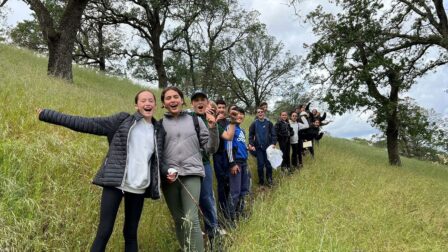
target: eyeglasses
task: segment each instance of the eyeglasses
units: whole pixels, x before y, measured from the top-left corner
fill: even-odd
[[[257,111],[257,115],[258,114],[264,113],[264,111]]]

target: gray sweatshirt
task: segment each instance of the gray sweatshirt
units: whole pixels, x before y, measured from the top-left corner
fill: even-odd
[[[204,146],[207,152],[215,152],[219,143],[219,136],[217,127],[208,130],[203,120],[199,119],[200,132],[199,136],[201,143],[200,145],[199,143],[192,116],[185,112],[181,112],[177,118],[174,118],[170,113],[166,113],[162,123],[166,133],[164,147],[164,152],[162,160],[162,169],[165,174],[169,168],[177,169],[179,176],[197,175],[204,177],[205,175],[200,147],[200,146]]]

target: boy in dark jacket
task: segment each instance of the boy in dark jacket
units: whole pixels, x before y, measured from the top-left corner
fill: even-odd
[[[215,111],[209,108],[209,101],[207,96],[203,91],[197,90],[192,94],[191,99],[192,106],[194,110],[193,114],[195,114],[204,121],[205,125],[212,131],[216,131],[216,134],[209,137],[210,142],[216,143],[202,150],[202,159],[205,172],[205,176],[202,181],[199,204],[203,213],[205,219],[204,223],[205,229],[209,239],[213,239],[218,232],[218,221],[216,204],[213,192],[213,174],[210,159],[210,155],[216,152],[219,146],[219,137],[216,125],[211,128],[208,122],[212,121],[216,124]]]
[[[259,185],[265,185],[265,178],[268,185],[268,186],[272,186],[273,182],[272,177],[272,167],[267,158],[266,150],[270,145],[275,147],[276,141],[277,143],[276,133],[272,123],[265,118],[265,111],[261,108],[257,108],[257,116],[256,120],[252,123],[249,129],[249,151],[255,151],[257,160],[257,170],[259,181]],[[266,166],[266,177],[265,177],[264,170]]]
[[[276,123],[275,128],[277,136],[277,139],[281,150],[283,154],[282,158],[284,158],[282,162],[281,167],[284,168],[290,172],[290,138],[294,133],[294,132],[290,125],[288,121],[288,116],[287,112],[281,112],[280,116],[280,120]]]
[[[218,201],[219,211],[224,219],[217,218],[221,226],[225,226],[226,222],[231,219],[229,204],[230,200],[229,197],[230,193],[229,180],[229,166],[228,157],[226,149],[226,142],[233,139],[235,131],[235,123],[239,113],[229,107],[229,118],[227,118],[226,108],[226,104],[224,100],[216,100],[217,120],[217,125],[219,132],[220,139],[218,151],[213,154],[214,170],[217,183]]]
[[[160,198],[160,181],[159,159],[162,155],[163,143],[163,129],[153,117],[156,106],[156,100],[154,94],[149,90],[142,90],[135,95],[135,107],[137,111],[133,115],[123,112],[107,117],[88,118],[63,114],[55,111],[38,109],[39,120],[69,128],[75,131],[108,137],[109,150],[101,167],[92,183],[103,187],[100,212],[100,220],[95,240],[92,245],[91,251],[104,251],[113,229],[116,217],[122,198],[125,197],[125,224],[123,232],[126,251],[137,251],[138,247],[137,240],[137,231],[145,197],[156,199]]]

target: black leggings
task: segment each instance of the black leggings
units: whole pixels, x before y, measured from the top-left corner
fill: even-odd
[[[291,163],[292,161],[292,166],[295,166],[302,165],[302,159],[303,145],[302,141],[297,142],[299,143],[291,144],[292,154]]]
[[[281,152],[282,150],[283,156],[282,155],[283,160],[281,166],[283,167],[290,168],[290,138],[288,137],[279,137],[278,140],[279,145]]]
[[[102,193],[100,215],[100,220],[96,236],[91,248],[91,252],[105,251],[107,243],[112,233],[116,217],[122,198],[125,197],[125,219],[124,223],[123,234],[125,241],[125,251],[138,251],[137,234],[138,225],[143,208],[144,198],[143,194],[137,194],[125,192],[113,187],[104,187]]]

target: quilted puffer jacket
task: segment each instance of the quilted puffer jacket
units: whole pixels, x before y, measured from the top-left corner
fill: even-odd
[[[93,134],[107,137],[109,144],[109,149],[105,158],[99,170],[93,180],[93,184],[101,186],[114,187],[122,186],[124,182],[124,175],[126,166],[127,154],[127,148],[129,132],[133,125],[139,120],[143,119],[143,116],[137,112],[131,115],[129,113],[123,112],[107,117],[100,117],[90,118],[68,115],[51,110],[45,109],[39,115],[39,120],[66,127],[78,132]],[[155,146],[155,151],[151,157],[150,172],[151,179],[150,184],[145,193],[145,197],[156,199],[160,198],[160,159],[163,155],[163,148],[164,144],[163,133],[163,128],[153,117],[152,122],[154,126]]]

